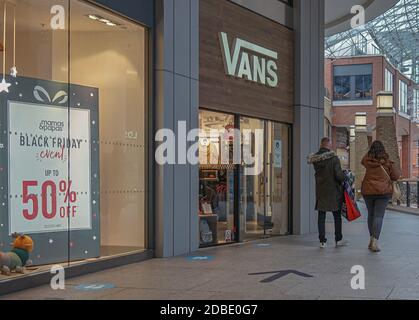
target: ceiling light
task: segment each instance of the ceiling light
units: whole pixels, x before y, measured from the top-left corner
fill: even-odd
[[[99,15],[93,14],[88,14],[87,17],[91,19],[105,24],[109,26],[116,27],[114,26],[124,27],[120,24],[105,18]]]

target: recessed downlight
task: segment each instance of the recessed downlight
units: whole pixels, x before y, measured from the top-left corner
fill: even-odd
[[[115,27],[116,26],[123,27],[122,25],[111,20],[95,14],[88,14],[87,17],[92,20],[103,23],[109,26]]]

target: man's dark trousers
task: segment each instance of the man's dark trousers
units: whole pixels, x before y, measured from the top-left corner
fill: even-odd
[[[327,242],[326,235],[326,228],[325,224],[326,220],[326,212],[320,211],[318,213],[318,223],[319,235],[319,239],[321,243],[325,243]],[[335,241],[338,242],[342,240],[343,239],[342,230],[342,217],[340,211],[335,211],[337,212],[333,212],[335,229]]]

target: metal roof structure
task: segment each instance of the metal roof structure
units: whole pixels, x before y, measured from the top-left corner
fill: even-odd
[[[385,13],[362,26],[328,37],[325,43],[326,57],[333,58],[346,56],[373,55],[381,54],[386,56],[390,62],[404,74],[419,84],[419,0],[400,0],[397,4]]]

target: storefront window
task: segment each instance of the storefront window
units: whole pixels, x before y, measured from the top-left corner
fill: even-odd
[[[234,126],[234,116],[230,115],[206,111],[201,111],[199,119],[201,129],[205,136],[201,141],[199,150],[200,154],[199,208],[199,218],[200,246],[206,246],[227,243],[236,241],[235,216],[235,194],[234,190],[235,184],[235,173],[236,167],[233,162],[233,157],[229,157],[228,163],[222,161],[222,148],[232,149],[233,140],[228,137],[222,137],[223,133],[227,135]]]
[[[372,65],[368,64],[363,65],[336,66],[334,69],[334,101],[351,100],[372,100]]]
[[[24,234],[32,239],[34,248],[30,255],[33,265],[27,272],[48,271],[48,264],[85,262],[104,257],[141,251],[146,248],[146,149],[146,90],[147,84],[146,53],[147,29],[82,1],[59,1],[17,0],[0,2],[7,18],[0,23],[3,27],[2,58],[5,82],[10,84],[9,91],[0,91],[2,139],[0,179],[5,214],[1,216],[0,241],[1,251],[8,252],[13,248],[8,245],[13,239],[13,233]],[[13,72],[13,65],[17,70],[17,77]]]
[[[372,76],[370,75],[363,75],[359,76],[356,76],[355,79],[356,86],[355,93],[355,99],[358,100],[372,99]]]
[[[99,150],[99,162],[96,168],[92,165],[93,185],[92,201],[96,200],[97,206],[93,203],[93,218],[100,219],[100,238],[101,250],[100,255],[112,255],[145,249],[145,131],[145,90],[146,86],[145,51],[146,32],[144,28],[112,15],[107,14],[81,2],[73,2],[71,8],[71,21],[70,82],[78,85],[95,88],[99,98],[99,109],[97,114],[91,114],[91,125],[99,127],[99,138],[92,141],[92,151]],[[70,163],[71,170],[77,170],[77,164]],[[77,238],[77,234],[72,234],[71,238]],[[75,175],[70,172],[70,177]]]
[[[334,88],[335,89],[334,96],[334,100],[350,100],[351,98],[351,78],[347,76],[337,76],[335,77]]]

